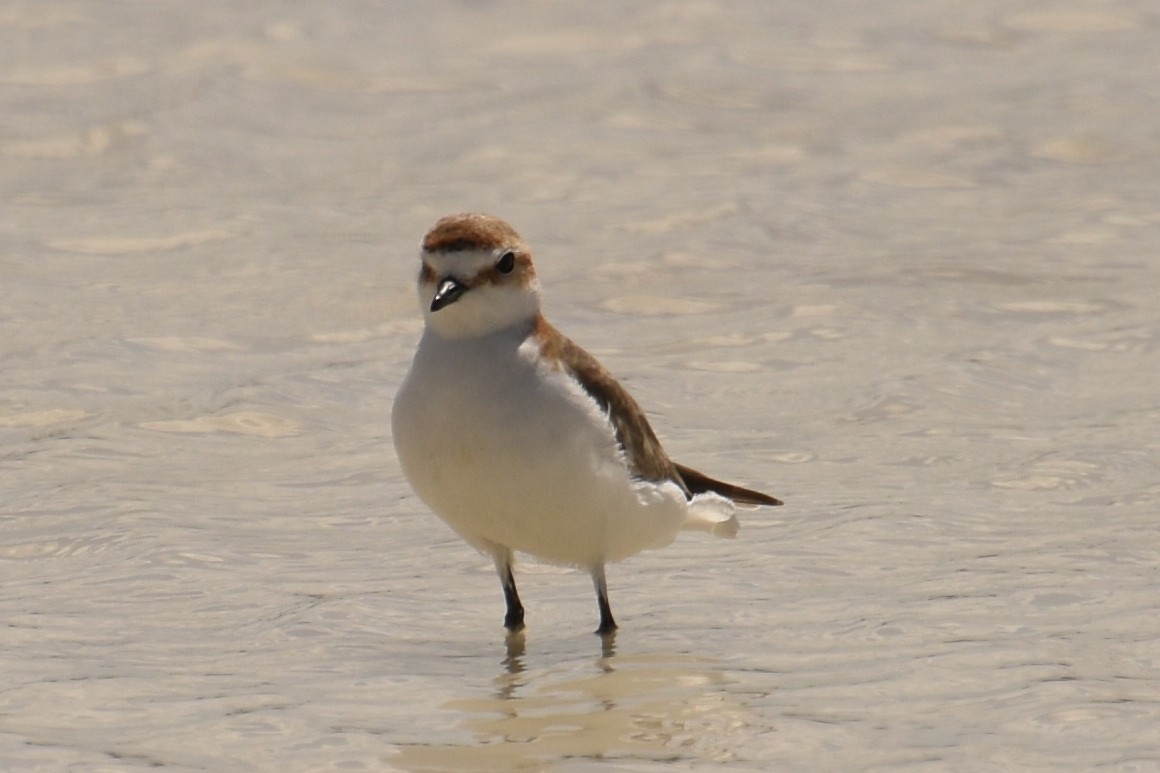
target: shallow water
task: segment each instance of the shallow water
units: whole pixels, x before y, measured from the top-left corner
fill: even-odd
[[[1149,770],[1160,767],[1160,478],[1160,338],[1158,18],[1148,3],[841,3],[392,4],[210,3],[176,5],[76,2],[0,8],[0,444],[0,768],[30,770],[610,769]],[[549,317],[626,380],[676,459],[784,497],[786,508],[744,513],[736,541],[689,537],[609,569],[620,635],[602,648],[588,577],[552,567],[520,565],[529,631],[508,640],[494,571],[410,496],[391,449],[388,412],[420,329],[411,287],[418,239],[437,215],[469,208],[509,218],[536,249]]]

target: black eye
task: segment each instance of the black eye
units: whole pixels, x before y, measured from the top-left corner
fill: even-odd
[[[514,269],[515,263],[515,253],[510,250],[504,252],[500,257],[496,264],[496,269],[503,274],[508,274]]]
[[[508,274],[514,269],[515,263],[515,254],[511,251],[505,251],[496,264],[496,269],[503,274]]]

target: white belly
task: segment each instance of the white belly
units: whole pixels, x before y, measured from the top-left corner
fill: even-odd
[[[546,368],[528,345],[516,350],[510,341],[450,341],[425,333],[413,365],[396,398],[392,419],[394,440],[405,475],[420,498],[464,538],[480,549],[494,551],[496,545],[558,563],[590,567],[670,543],[689,517],[684,497],[676,485],[633,481],[622,462],[611,424],[596,405],[566,374]]]

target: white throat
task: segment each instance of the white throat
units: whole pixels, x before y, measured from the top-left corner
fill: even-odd
[[[530,285],[505,285],[487,284],[471,288],[454,302],[437,311],[431,311],[431,304],[435,291],[435,284],[421,283],[419,287],[419,298],[427,327],[442,336],[449,338],[466,338],[483,336],[519,324],[531,324],[540,309],[538,289],[535,281]]]

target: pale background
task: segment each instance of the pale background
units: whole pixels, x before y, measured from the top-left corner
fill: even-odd
[[[0,770],[414,770],[1156,770],[1160,764],[1160,12],[1150,0],[712,2],[2,2],[0,7]],[[610,568],[611,595],[622,629],[612,651],[602,652],[586,575],[524,563],[519,577],[530,620],[523,652],[504,643],[501,594],[489,563],[461,543],[407,491],[389,442],[389,406],[420,330],[412,289],[418,240],[437,216],[466,208],[508,218],[536,249],[549,317],[628,383],[678,460],[785,498],[786,508],[746,513],[737,541],[692,537]]]

